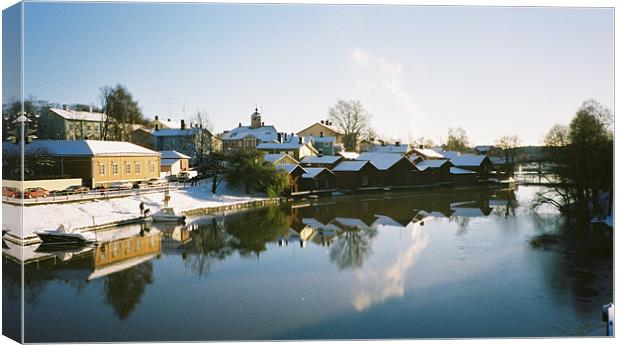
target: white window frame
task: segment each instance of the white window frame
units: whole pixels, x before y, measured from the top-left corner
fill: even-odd
[[[118,162],[112,162],[112,171],[113,175],[118,175]]]
[[[125,165],[125,174],[131,174],[131,164],[130,162],[126,162]]]
[[[142,173],[141,172],[141,166],[139,162],[135,162],[135,166],[134,169],[136,174]]]
[[[105,176],[106,172],[105,169],[106,171],[105,166],[107,165],[103,162],[99,162],[98,165],[99,163],[99,175],[101,176]]]

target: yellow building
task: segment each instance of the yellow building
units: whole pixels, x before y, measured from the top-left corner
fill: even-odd
[[[92,188],[109,185],[115,182],[137,182],[160,177],[160,153],[128,142],[112,141],[80,140],[38,140],[26,146],[26,160],[31,155],[36,153],[48,156],[53,162],[44,173],[48,176],[61,176],[67,178],[82,178],[82,184]]]
[[[335,137],[335,144],[342,144],[344,139],[344,135],[339,129],[335,127],[331,121],[327,120],[322,120],[319,122],[315,123],[308,127],[297,133],[297,136],[302,137]]]

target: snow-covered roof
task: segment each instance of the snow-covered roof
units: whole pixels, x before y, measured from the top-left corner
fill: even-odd
[[[451,167],[450,169],[450,173],[453,174],[459,175],[466,174],[475,174],[475,172],[473,171],[468,170],[455,167]]]
[[[473,217],[484,217],[485,215],[480,208],[455,207],[450,209],[454,212],[451,216]]]
[[[275,164],[276,163],[281,160],[286,158],[286,157],[290,158],[290,160],[297,162],[294,158],[287,154],[281,153],[277,154],[265,154],[264,157],[265,161],[267,161]]]
[[[107,115],[103,113],[83,111],[67,110],[55,108],[50,108],[50,112],[51,111],[64,118],[68,120],[93,121],[101,122],[106,120]]]
[[[466,155],[462,155],[450,159],[451,163],[456,166],[461,166],[476,167],[481,165],[484,160],[487,156],[483,155],[464,154]]]
[[[443,151],[439,152],[446,158],[449,159],[453,159],[457,157],[461,156],[461,153],[457,151]]]
[[[332,174],[330,170],[326,168],[316,167],[312,168],[306,167],[303,169],[307,172],[302,175],[302,178],[307,178],[311,179],[316,178],[319,174],[325,170],[331,173]]]
[[[244,138],[248,136],[252,136],[256,138],[262,142],[276,142],[278,138],[278,133],[275,127],[270,125],[271,126],[262,126],[254,129],[249,126],[243,126],[237,127],[225,133],[222,137],[223,140],[239,140]]]
[[[304,173],[307,171],[303,168],[296,164],[278,164],[280,165],[276,165],[276,169],[279,170],[283,170],[287,172],[287,174],[289,174],[293,172],[296,168],[301,168]]]
[[[156,122],[157,122],[163,126],[162,128],[175,129],[179,129],[181,126],[180,122],[171,121],[158,119]]]
[[[331,223],[326,225],[322,223],[314,218],[302,218],[302,223],[313,228],[318,229],[322,229],[333,230],[337,231],[342,229],[339,228],[335,225]]]
[[[478,145],[477,147],[476,145],[474,149],[479,152],[486,152],[490,151],[495,147],[492,145]]]
[[[492,164],[497,165],[506,164],[507,160],[506,159],[505,157],[489,157],[490,160]],[[514,162],[514,157],[509,157],[509,160],[507,161],[513,162]]]
[[[342,172],[349,171],[358,171],[362,169],[366,164],[371,164],[367,161],[343,161],[333,168],[332,171],[338,171]]]
[[[439,159],[440,159],[444,158],[444,155],[432,149],[427,149],[413,148],[412,151],[421,156],[430,158]]]
[[[413,162],[421,157],[417,155],[411,155],[410,157],[409,155],[409,160]]]
[[[159,156],[160,153],[132,143],[117,141],[77,140],[37,140],[25,146],[26,154],[31,154],[38,151],[42,151],[51,156],[108,156],[131,155],[140,155]]]
[[[400,154],[404,154],[409,151],[409,147],[407,144],[393,145],[384,145],[376,144],[372,146],[371,146],[368,151],[370,152],[385,153]]]
[[[174,136],[188,136],[193,135],[200,129],[193,127],[192,128],[188,128],[183,130],[181,129],[172,129],[166,128],[152,131],[152,135],[157,137]],[[207,129],[202,129],[205,130]]]
[[[160,165],[163,166],[170,166],[181,160],[178,158],[172,158],[170,159],[161,159],[161,161]]]
[[[189,159],[192,158],[184,154],[174,150],[163,150],[165,151],[160,151],[162,160],[163,159]]]
[[[388,169],[402,159],[407,159],[403,157],[403,156],[391,153],[367,152],[360,154],[357,160],[362,161],[368,161],[378,169],[381,170],[386,170]]]
[[[343,158],[339,156],[305,156],[301,161],[301,163],[308,164],[333,164],[337,162],[339,160]]]
[[[317,122],[309,126],[298,132],[299,133],[300,133],[316,125],[326,128],[337,133],[341,135],[343,135],[342,131],[337,127],[332,125],[327,125],[323,123]]]
[[[359,153],[355,152],[340,151],[338,154],[339,155],[346,159],[353,160],[357,159],[359,157]]]
[[[439,159],[437,160],[426,160],[415,164],[417,168],[421,171],[423,171],[428,168],[439,168],[448,162],[448,160],[443,160]]]

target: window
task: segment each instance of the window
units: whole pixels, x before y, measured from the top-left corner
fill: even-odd
[[[112,171],[114,175],[118,175],[118,164],[117,162],[113,162],[112,165]]]
[[[90,125],[86,125],[86,131],[90,131],[91,130],[91,126]]]
[[[170,144],[165,144],[164,146],[164,150],[171,150]]]
[[[105,163],[101,162],[99,164],[99,174],[100,176],[105,175]]]
[[[142,171],[141,170],[140,163],[136,162],[135,165],[135,173],[138,174]]]
[[[130,174],[131,172],[131,163],[127,162],[126,161],[125,168],[125,172],[126,174]]]
[[[137,237],[136,240],[136,248],[138,251],[141,250],[141,238]]]
[[[131,247],[132,249],[131,243],[131,239],[128,239],[126,242],[126,250],[129,254],[131,251]]]
[[[154,162],[150,162],[150,171],[151,173],[155,173],[155,164]]]
[[[367,186],[368,184],[368,177],[369,176],[365,175],[363,176],[362,177],[362,186]]]
[[[117,257],[119,255],[120,251],[120,243],[118,242],[112,244],[112,257]]]

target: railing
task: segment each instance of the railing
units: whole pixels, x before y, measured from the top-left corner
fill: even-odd
[[[4,202],[15,203],[19,203],[23,200],[24,205],[31,205],[53,203],[74,202],[90,200],[102,200],[114,198],[162,192],[167,189],[172,190],[184,189],[192,184],[188,182],[180,182],[170,183],[170,182],[160,186],[146,186],[138,188],[125,189],[121,188],[94,189],[87,192],[64,192],[60,195],[53,195],[51,194],[46,197],[26,198],[3,196],[2,199]]]

